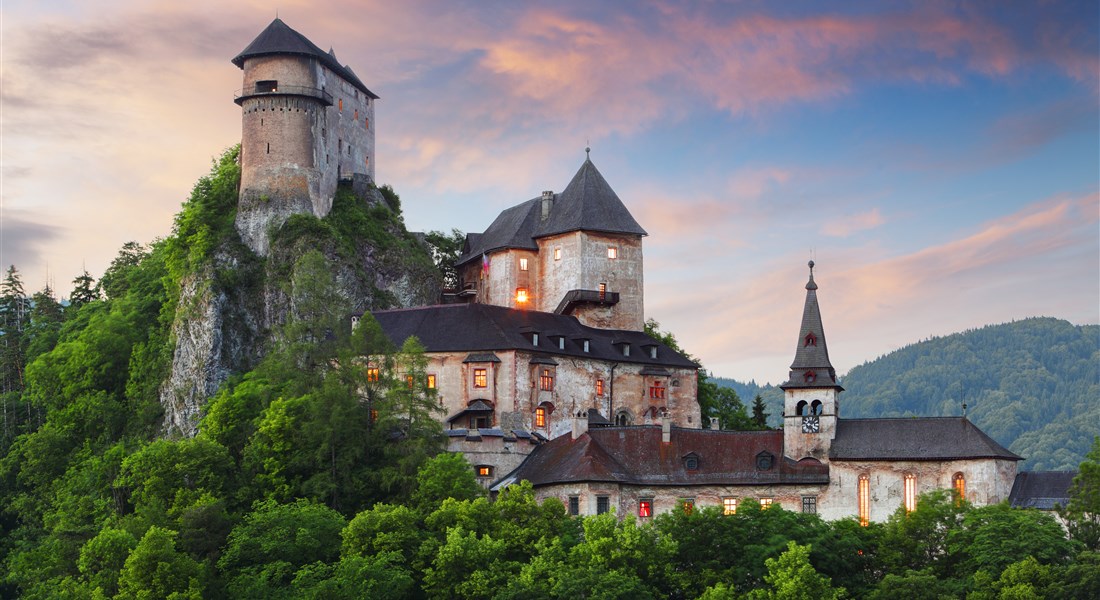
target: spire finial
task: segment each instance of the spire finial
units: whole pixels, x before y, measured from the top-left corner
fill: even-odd
[[[813,278],[813,269],[816,263],[812,260],[808,261],[808,266],[810,271],[808,283],[806,285],[806,290],[816,290],[817,286]]]
[[[586,154],[586,160],[590,160],[590,153],[591,149],[589,143],[588,145],[588,140],[586,140],[586,146],[585,150]]]

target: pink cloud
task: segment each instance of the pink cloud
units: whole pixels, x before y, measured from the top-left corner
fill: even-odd
[[[830,220],[823,224],[822,233],[827,236],[836,237],[847,237],[857,232],[873,229],[885,223],[885,219],[877,207],[862,213],[851,215],[847,215]]]

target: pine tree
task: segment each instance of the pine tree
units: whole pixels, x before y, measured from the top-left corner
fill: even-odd
[[[752,410],[752,418],[753,422],[757,428],[762,430],[768,428],[767,420],[770,415],[765,411],[765,407],[762,396],[758,394],[754,399]]]
[[[74,310],[78,310],[82,306],[100,298],[100,292],[99,287],[85,268],[82,273],[73,280],[74,288],[70,295],[69,301]]]

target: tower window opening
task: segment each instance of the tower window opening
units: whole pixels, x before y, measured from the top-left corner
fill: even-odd
[[[550,369],[543,369],[540,376],[539,385],[541,391],[553,391],[553,376]]]
[[[607,283],[601,282],[598,286],[599,299],[602,301],[606,299],[607,287]]]
[[[270,143],[267,143],[266,146],[267,153],[270,154]]]
[[[526,288],[517,288],[516,293],[516,302],[519,304],[523,304],[527,303],[529,299],[528,292]]]
[[[278,91],[278,80],[263,80],[255,82],[255,93],[273,93]]]
[[[808,347],[811,346],[816,346],[817,336],[812,332],[808,332],[804,339],[804,346]]]
[[[796,415],[803,416],[807,415],[807,409],[808,403],[804,400],[799,402],[796,406]]]
[[[617,247],[607,247],[607,257],[610,259],[618,259],[618,251]]]
[[[562,255],[562,251],[561,248],[555,248],[553,252],[554,260],[561,260]]]
[[[810,406],[810,413],[814,415],[821,415],[823,406],[822,402],[819,400],[814,400]]]
[[[520,258],[519,261],[519,270],[522,271],[528,271],[528,259],[526,258]]]

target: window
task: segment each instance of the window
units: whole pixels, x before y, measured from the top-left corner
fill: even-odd
[[[590,341],[588,340],[583,340],[583,351],[587,354],[590,350]]]
[[[774,503],[773,498],[760,498],[760,505],[762,509],[767,509],[771,507]]]
[[[263,80],[255,82],[255,93],[272,93],[277,91],[278,85],[277,80]]]
[[[617,247],[607,247],[607,257],[610,259],[617,259],[618,256]]]
[[[737,513],[738,499],[736,498],[730,498],[726,497],[728,498],[723,498],[723,515],[733,515]]]
[[[370,418],[371,422],[373,422],[377,421],[378,417],[378,411],[374,409],[373,409],[371,410],[370,411]]]
[[[568,499],[568,515],[575,516],[579,515],[579,500],[580,500],[578,496],[569,496]]]
[[[553,252],[554,258],[554,260],[561,260],[562,255],[562,251],[561,248],[555,248]]]
[[[808,370],[804,372],[804,378],[805,382],[809,383],[813,383],[816,378],[816,373],[812,370]]]
[[[802,496],[802,512],[806,514],[817,514],[817,496]]]
[[[558,339],[558,347],[561,351],[565,349],[565,337],[563,336],[559,336]]]
[[[861,526],[867,526],[869,522],[870,501],[869,484],[869,476],[865,474],[859,476],[858,485],[858,513]]]
[[[367,368],[367,378],[368,382],[378,382],[380,378],[380,373],[378,368]]]
[[[545,407],[540,406],[536,408],[535,415],[535,426],[540,428],[546,426],[546,420],[547,412]]]
[[[666,399],[666,389],[662,380],[655,380],[649,389],[650,393],[650,397],[653,399]]]
[[[653,513],[652,512],[652,499],[640,499],[638,507],[638,517],[651,517]]]
[[[364,120],[365,122],[365,126],[368,130],[370,127],[370,123],[369,118],[366,118]]]
[[[915,475],[911,474],[904,475],[903,484],[903,495],[906,512],[912,512],[916,507],[916,502],[917,498],[916,491],[916,480]]]
[[[603,282],[598,284],[598,288],[599,300],[604,301],[606,298],[607,284]]]
[[[408,389],[413,389],[414,385],[414,376],[410,374],[406,376],[406,380]]]
[[[524,304],[528,302],[528,292],[526,288],[521,288],[516,289],[516,300],[517,304]]]
[[[807,347],[812,346],[816,346],[817,338],[813,332],[809,332],[804,339],[804,346]]]
[[[543,391],[553,391],[553,376],[551,370],[547,368],[542,370],[539,380],[539,388]]]
[[[603,514],[609,512],[610,505],[609,504],[609,496],[596,496],[596,514]]]
[[[966,499],[966,487],[965,476],[960,472],[953,475],[953,488],[956,494],[956,503],[960,503]]]
[[[598,397],[602,397],[604,394],[604,379],[597,379],[595,383],[595,395]]]
[[[436,389],[436,375],[432,374],[428,374],[426,377],[426,385],[427,389]]]
[[[357,121],[359,117],[358,113],[358,109],[355,109],[354,118]]]
[[[760,453],[756,457],[756,470],[765,471],[772,469],[774,458],[775,456],[765,451]]]
[[[528,259],[526,258],[520,258],[519,261],[519,270],[522,271],[528,271],[529,269],[528,263]]]
[[[474,387],[479,388],[487,388],[487,369],[483,368],[475,368],[474,370],[473,381]]]
[[[493,467],[489,465],[480,465],[476,467],[476,473],[478,477],[491,477],[493,472]]]
[[[819,400],[815,400],[810,404],[811,410],[811,414],[816,415],[821,415],[822,411],[823,403]]]
[[[688,515],[692,514],[694,509],[694,499],[690,498],[680,500],[683,512]]]
[[[684,459],[684,465],[686,470],[690,471],[694,471],[699,469],[699,460],[698,456],[690,455]]]
[[[343,105],[343,101],[341,97],[338,101],[338,110],[342,112]]]
[[[490,426],[490,418],[487,416],[471,416],[469,419],[469,429],[488,429]]]
[[[627,411],[621,410],[616,414],[615,421],[615,426],[628,426],[631,424],[632,420],[631,414]]]

